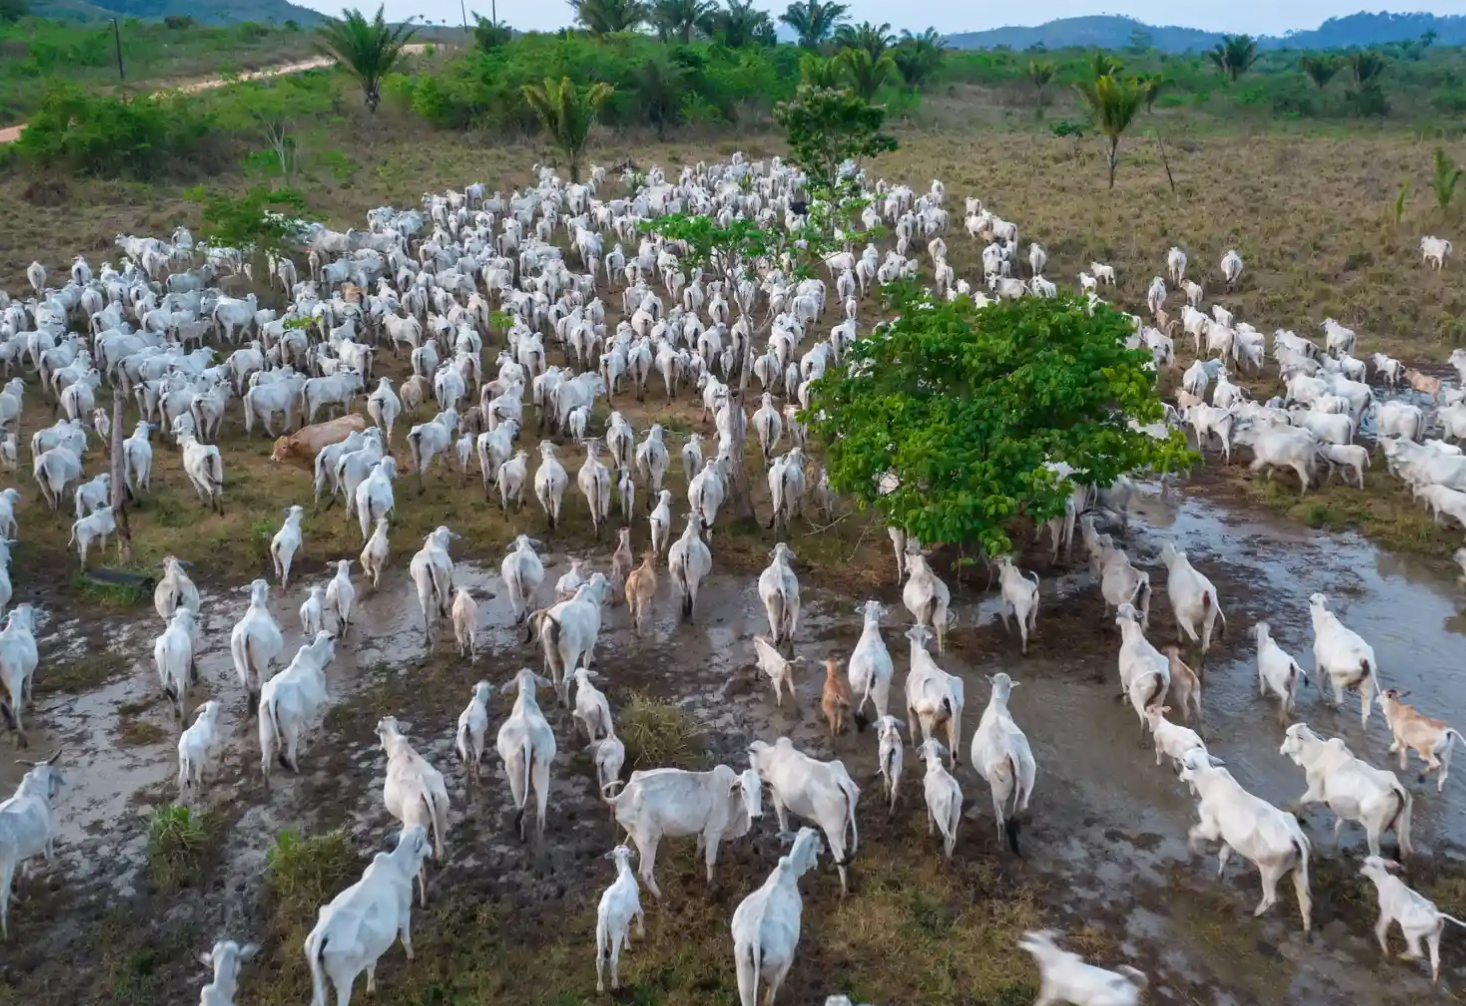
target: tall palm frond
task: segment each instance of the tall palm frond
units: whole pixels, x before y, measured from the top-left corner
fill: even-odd
[[[317,52],[334,59],[357,79],[362,88],[368,110],[374,113],[380,102],[380,87],[382,79],[395,68],[403,57],[403,50],[417,30],[406,23],[390,26],[385,21],[383,7],[379,7],[374,17],[370,22],[358,9],[345,9],[341,18],[327,18],[317,32],[313,47]]]

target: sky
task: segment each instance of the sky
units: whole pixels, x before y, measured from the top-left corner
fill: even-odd
[[[1290,30],[1313,29],[1330,17],[1349,15],[1361,10],[1445,14],[1463,14],[1463,0],[1409,0],[1403,5],[1380,6],[1377,0],[1237,0],[1196,9],[1179,9],[1171,0],[1140,0],[1109,8],[1081,0],[1027,0],[1022,21],[990,4],[976,5],[964,0],[930,0],[911,6],[918,13],[906,15],[907,7],[884,0],[847,0],[852,20],[890,21],[897,30],[933,27],[944,33],[983,30],[1013,24],[1035,25],[1059,18],[1098,14],[1124,15],[1155,25],[1175,25],[1222,32],[1280,35]],[[569,24],[571,11],[563,0],[497,0],[498,19],[521,30],[550,30]],[[385,0],[388,19],[397,20],[416,15],[436,23],[459,24],[462,19],[460,0]],[[493,0],[461,0],[471,24],[473,10],[488,18]],[[296,0],[306,6],[334,14],[341,6],[340,0]],[[788,0],[762,0],[756,5],[773,12],[782,11]]]

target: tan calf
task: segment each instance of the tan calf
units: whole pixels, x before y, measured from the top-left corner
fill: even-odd
[[[415,417],[423,401],[431,399],[433,395],[433,390],[431,382],[421,375],[415,374],[403,382],[399,390],[399,397],[402,403],[404,414]]]
[[[1433,401],[1438,401],[1442,388],[1442,382],[1437,378],[1426,375],[1415,369],[1406,369],[1404,375],[1413,390],[1430,395]]]
[[[843,731],[846,719],[853,705],[850,687],[840,672],[840,662],[832,656],[826,659],[826,678],[824,683],[821,701],[821,707],[830,730],[832,740]]]
[[[1442,720],[1423,715],[1412,706],[1399,701],[1410,693],[1391,688],[1380,691],[1376,700],[1391,730],[1393,739],[1390,752],[1398,752],[1401,771],[1407,767],[1409,750],[1414,750],[1427,764],[1418,779],[1424,783],[1427,773],[1439,769],[1438,791],[1443,791],[1448,773],[1452,748],[1461,735]]]
[[[610,584],[614,592],[626,585],[634,563],[634,555],[631,545],[631,529],[623,526],[618,533],[618,545],[612,557]]]
[[[1202,715],[1201,701],[1202,695],[1202,685],[1199,675],[1180,658],[1179,646],[1171,645],[1163,648],[1162,653],[1168,658],[1171,681],[1170,695],[1183,722],[1190,722],[1190,714],[1188,705],[1194,707],[1196,717],[1199,722]]]
[[[645,556],[643,562],[626,577],[625,588],[625,598],[632,621],[634,633],[640,637],[643,622],[649,614],[658,583],[656,571],[656,552],[648,551]]]

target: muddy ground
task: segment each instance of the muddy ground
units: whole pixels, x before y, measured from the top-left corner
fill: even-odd
[[[751,668],[751,635],[766,629],[752,576],[718,571],[703,590],[695,625],[678,625],[676,602],[663,576],[652,633],[637,642],[620,607],[609,614],[598,656],[617,713],[639,692],[675,702],[700,731],[685,764],[742,763],[747,740],[785,735],[816,755],[841,757],[863,788],[853,894],[842,902],[829,864],[804,880],[804,933],[785,1002],[814,1003],[839,990],[873,1003],[1021,1003],[1032,999],[1037,973],[1012,944],[1018,928],[1042,923],[1067,931],[1071,945],[1110,966],[1128,958],[1152,976],[1152,1001],[1187,1003],[1409,1003],[1459,998],[1466,987],[1466,943],[1448,932],[1440,988],[1416,965],[1384,959],[1372,941],[1372,891],[1356,873],[1363,834],[1348,827],[1342,852],[1330,849],[1331,815],[1313,809],[1304,816],[1315,840],[1315,933],[1302,935],[1290,892],[1266,918],[1253,919],[1258,875],[1235,862],[1218,882],[1214,854],[1188,855],[1184,836],[1194,814],[1184,788],[1139,745],[1133,712],[1113,699],[1118,637],[1081,562],[1054,570],[1040,552],[1027,557],[1043,579],[1038,635],[1025,659],[997,621],[997,599],[978,582],[954,590],[955,629],[941,664],[969,682],[960,778],[968,809],[951,866],[922,826],[920,771],[910,753],[896,820],[887,823],[875,782],[875,736],[850,732],[831,745],[818,718],[819,671],[802,677],[799,709],[778,708]],[[264,882],[266,852],[285,829],[312,836],[341,828],[360,857],[392,843],[396,827],[380,803],[384,764],[373,730],[379,716],[394,714],[420,751],[449,775],[453,809],[447,862],[430,864],[429,905],[414,912],[415,963],[394,948],[378,973],[382,1003],[580,1003],[594,1000],[594,902],[611,878],[612,826],[594,798],[589,760],[562,719],[546,847],[539,855],[519,843],[497,758],[482,787],[469,788],[452,754],[453,725],[475,679],[501,683],[537,656],[525,647],[498,592],[497,556],[460,556],[458,579],[480,590],[484,627],[477,666],[453,656],[451,637],[425,648],[414,596],[400,569],[371,597],[329,677],[333,706],[304,751],[302,773],[261,783],[257,743],[227,654],[228,631],[246,604],[243,587],[205,590],[204,696],[223,700],[229,749],[197,808],[210,828],[207,853],[183,889],[164,891],[151,871],[146,834],[151,809],[176,799],[175,723],[142,659],[160,626],[154,615],[80,616],[43,608],[40,704],[30,717],[32,749],[67,748],[58,861],[22,883],[0,959],[0,1003],[176,1003],[192,998],[204,978],[195,954],[223,936],[264,943],[266,953],[245,971],[239,1003],[302,1003],[310,992],[300,944],[314,910],[288,904]],[[1229,628],[1206,666],[1206,740],[1248,789],[1284,807],[1303,791],[1302,773],[1283,757],[1272,707],[1257,699],[1251,625],[1265,616],[1282,645],[1311,668],[1307,595],[1324,591],[1345,621],[1374,644],[1386,683],[1412,689],[1419,707],[1459,723],[1466,649],[1458,588],[1439,567],[1396,558],[1358,539],[1249,515],[1223,482],[1190,487],[1178,509],[1154,501],[1124,537],[1134,559],[1155,572],[1160,546],[1174,540],[1219,587]],[[779,853],[772,814],[748,838],[724,847],[711,891],[688,841],[665,844],[657,866],[667,902],[649,908],[649,934],[623,957],[624,1003],[736,1003],[727,921],[739,900],[762,881]],[[1020,681],[1011,705],[1040,766],[1022,860],[1000,847],[985,786],[969,766],[966,746],[989,691],[982,676],[1003,669]],[[1462,784],[1418,784],[1413,770],[1400,776],[1416,795],[1414,885],[1461,909]],[[847,654],[860,630],[853,597],[821,589],[820,569],[803,567],[807,609],[795,648],[818,669],[826,653]],[[1388,734],[1377,712],[1362,731],[1356,707],[1336,714],[1305,690],[1298,715],[1378,765],[1387,765]],[[68,641],[101,637],[100,687],[47,690],[46,667],[67,661]],[[898,587],[887,582],[885,636],[903,680],[908,652]],[[273,602],[290,652],[300,639],[295,596]],[[1159,571],[1152,639],[1175,634]],[[569,560],[558,553],[548,563],[542,601]],[[494,730],[510,704],[496,695],[489,709]],[[15,784],[20,768],[3,765],[0,786]]]

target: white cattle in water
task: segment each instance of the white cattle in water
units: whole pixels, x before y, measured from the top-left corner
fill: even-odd
[[[1305,770],[1307,789],[1299,801],[1300,807],[1315,803],[1326,803],[1336,816],[1334,839],[1336,847],[1343,824],[1348,820],[1365,826],[1370,855],[1380,856],[1380,837],[1386,831],[1395,829],[1403,855],[1411,855],[1410,823],[1413,801],[1411,795],[1391,772],[1377,769],[1352,754],[1340,738],[1323,739],[1314,734],[1304,722],[1288,727],[1280,752]]]
[[[1189,754],[1179,777],[1198,794],[1199,822],[1188,831],[1188,843],[1194,852],[1197,839],[1220,841],[1219,876],[1233,850],[1255,864],[1261,873],[1263,896],[1253,915],[1260,916],[1277,903],[1277,883],[1291,871],[1305,933],[1310,930],[1312,901],[1309,888],[1308,863],[1311,847],[1296,818],[1244,790],[1226,769],[1213,764],[1210,756],[1199,751]]]

